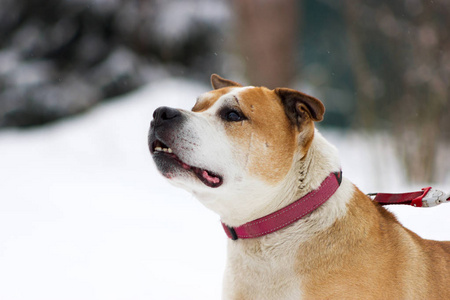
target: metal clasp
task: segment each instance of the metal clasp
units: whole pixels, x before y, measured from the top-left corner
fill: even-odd
[[[447,194],[440,190],[434,188],[430,188],[427,192],[422,199],[422,206],[425,207],[433,207],[443,203],[450,202],[450,194]]]

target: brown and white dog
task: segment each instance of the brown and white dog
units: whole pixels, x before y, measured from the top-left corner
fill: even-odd
[[[150,151],[159,171],[175,185],[190,191],[206,206],[220,215],[222,222],[231,227],[236,227],[279,210],[319,187],[330,173],[339,171],[341,166],[336,148],[327,142],[314,127],[314,122],[322,120],[325,108],[319,100],[294,90],[283,88],[272,90],[262,87],[244,86],[213,74],[211,80],[214,90],[199,96],[191,112],[161,106],[155,111],[149,134]],[[372,201],[344,177],[339,187],[325,203],[305,217],[278,231],[256,238],[232,240],[228,241],[228,257],[223,292],[223,299],[450,299],[450,243],[425,240],[402,226],[391,213]]]

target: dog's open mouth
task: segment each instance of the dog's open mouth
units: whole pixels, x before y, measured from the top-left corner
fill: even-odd
[[[172,149],[159,140],[155,140],[152,144],[150,151],[152,155],[163,155],[167,158],[173,159],[173,162],[179,164],[184,170],[193,172],[203,183],[209,187],[216,188],[220,186],[223,182],[222,177],[216,174],[211,171],[188,165],[184,162],[174,153]]]

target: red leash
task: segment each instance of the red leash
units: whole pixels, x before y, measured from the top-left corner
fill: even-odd
[[[450,194],[447,194],[442,191],[435,189],[431,187],[426,187],[428,188],[424,188],[420,191],[405,193],[396,194],[382,193],[376,193],[368,194],[368,196],[374,196],[373,201],[380,203],[382,205],[394,205],[399,204],[410,205],[416,207],[433,207],[443,203],[450,202]]]

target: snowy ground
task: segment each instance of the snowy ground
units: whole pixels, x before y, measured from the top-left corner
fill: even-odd
[[[119,299],[220,299],[221,280],[224,267],[226,239],[216,215],[200,205],[192,196],[169,185],[156,171],[147,149],[147,132],[153,109],[162,105],[191,108],[197,95],[209,88],[182,80],[166,80],[149,86],[127,96],[127,101],[110,102],[82,116],[37,129],[23,131],[13,130],[0,132],[0,299],[4,300]],[[344,173],[365,192],[379,191],[399,192],[419,189],[424,186],[405,186],[402,174],[385,137],[379,136],[374,137],[323,130],[323,134],[340,149]],[[431,209],[396,207],[395,212],[404,224],[426,238],[450,240],[450,204]],[[440,188],[450,190],[450,182],[443,182]]]

